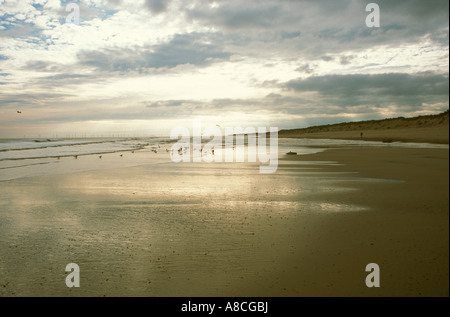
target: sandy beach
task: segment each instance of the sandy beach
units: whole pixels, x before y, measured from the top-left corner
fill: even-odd
[[[321,1],[299,0],[231,1],[111,0],[93,1],[9,0],[0,2],[0,297],[150,297],[165,310],[213,312],[213,306],[191,303],[193,298],[209,297],[219,305],[238,296],[249,305],[233,305],[234,314],[260,299],[322,297],[449,297],[449,93],[449,1]],[[292,308],[302,314],[306,310],[294,299]],[[268,312],[281,316],[274,299]],[[166,301],[162,297],[183,297]],[[154,313],[150,303],[146,312]]]
[[[328,167],[328,171],[354,171],[357,179],[349,180],[347,176],[342,176],[342,182],[356,191],[333,195],[328,193],[326,199],[342,204],[353,204],[367,207],[366,212],[337,214],[323,222],[323,238],[333,243],[326,244],[323,239],[319,249],[334,255],[334,260],[341,264],[337,272],[322,266],[318,275],[325,280],[334,280],[335,284],[329,290],[319,289],[309,291],[318,295],[330,295],[431,296],[448,296],[449,240],[448,150],[434,149],[363,148],[331,150],[313,155],[315,159],[327,159],[338,162],[343,165]],[[357,288],[358,280],[352,272],[370,260],[380,265],[382,285],[379,289]],[[339,295],[338,288],[342,289]]]
[[[345,122],[338,124],[309,127],[309,128],[289,130],[283,130],[279,132],[280,137],[287,138],[333,139],[357,140],[392,142],[422,142],[440,144],[449,144],[449,113],[448,110],[440,114],[414,117],[410,118],[396,118],[355,122]]]
[[[449,125],[438,127],[413,128],[397,129],[375,129],[359,131],[319,132],[312,132],[300,134],[287,132],[280,134],[284,137],[322,139],[335,139],[356,140],[373,141],[396,142],[418,142],[442,144],[449,144]],[[363,134],[361,137],[361,131]]]
[[[449,246],[448,149],[433,149],[386,147],[344,147],[309,155],[282,156],[277,173],[261,175],[256,164],[175,164],[170,162],[148,165],[23,178],[0,183],[0,277],[0,296],[449,296]],[[65,265],[76,262],[80,267],[81,288],[68,288],[65,284]],[[365,266],[369,263],[378,263],[381,271],[381,288],[367,288]]]

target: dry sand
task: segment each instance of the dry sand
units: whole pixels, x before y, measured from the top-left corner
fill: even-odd
[[[435,115],[421,116],[410,118],[397,118],[356,122],[349,122],[337,124],[311,127],[302,129],[286,130],[279,131],[279,137],[288,138],[336,139],[361,140],[371,141],[402,142],[423,142],[430,143],[449,144],[449,111]]]
[[[420,128],[392,129],[363,130],[359,131],[341,131],[319,132],[297,133],[280,133],[281,137],[320,139],[340,139],[353,140],[374,141],[397,142],[419,142],[424,143],[449,144],[449,125],[445,126]],[[363,135],[361,138],[361,131]]]
[[[285,157],[275,175],[260,175],[257,167],[247,164],[161,164],[157,167],[147,166],[25,178],[0,183],[0,296],[449,296],[448,149],[361,148],[333,149],[312,155]],[[381,287],[376,289],[365,287],[365,265],[373,262],[379,264],[381,271]],[[65,265],[72,262],[80,265],[81,287],[69,289],[65,285]]]

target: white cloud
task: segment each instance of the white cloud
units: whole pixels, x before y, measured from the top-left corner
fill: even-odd
[[[90,109],[105,109],[103,102],[116,104],[115,120],[129,120],[126,109],[133,109],[132,113],[140,113],[139,107],[151,101],[190,100],[193,105],[197,99],[202,115],[216,117],[215,108],[207,106],[209,101],[230,116],[239,108],[233,118],[250,119],[244,113],[259,111],[258,119],[267,121],[269,117],[294,119],[299,116],[298,109],[317,115],[310,105],[319,100],[317,94],[303,92],[302,97],[279,88],[282,83],[314,77],[337,75],[379,75],[387,73],[410,74],[425,72],[448,75],[448,10],[448,1],[419,2],[410,0],[393,2],[380,0],[382,28],[369,30],[364,24],[365,14],[365,2],[353,0],[295,1],[286,0],[248,1],[231,1],[95,0],[76,1],[80,7],[80,26],[71,26],[64,23],[67,13],[59,0],[0,1],[0,73],[7,74],[0,77],[0,125],[4,124],[5,112],[20,104],[36,115],[36,122],[43,122],[46,118],[67,123],[76,113],[80,121],[89,119]],[[341,101],[334,95],[321,110],[324,117],[333,115]],[[436,111],[449,104],[447,100],[423,103],[417,111]],[[157,108],[162,119],[166,113],[175,122],[176,113],[163,108]],[[271,100],[273,107],[265,99],[267,95],[280,96]],[[366,108],[353,108],[356,117]],[[183,116],[196,115],[193,107],[191,112],[182,112]],[[217,103],[213,100],[232,100],[228,102]],[[49,107],[58,107],[57,115]]]

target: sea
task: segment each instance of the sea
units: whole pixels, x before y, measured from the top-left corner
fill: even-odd
[[[155,164],[153,165],[172,163],[170,155],[171,148],[175,141],[168,138],[156,137],[140,138],[80,138],[18,139],[0,139],[0,181],[6,181],[24,177],[55,174],[60,174],[85,171]],[[324,151],[331,147],[358,147],[365,146],[388,147],[433,148],[440,148],[449,149],[448,145],[421,143],[407,143],[399,142],[387,143],[370,141],[350,140],[315,139],[289,139],[278,139],[278,146],[279,158],[289,152],[293,152],[299,155],[311,154]],[[269,149],[269,141],[266,145]]]
[[[161,162],[163,157],[162,152],[170,148],[169,144],[170,140],[162,138],[84,138],[82,139],[0,139],[0,181],[32,176],[67,173],[110,168],[131,166]]]

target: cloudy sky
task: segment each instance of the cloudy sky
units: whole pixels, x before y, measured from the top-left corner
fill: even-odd
[[[48,0],[0,0],[0,137],[20,137],[115,134],[126,135],[169,135],[171,128],[178,126],[192,127],[192,119],[202,119],[203,125],[297,128],[320,124],[392,117],[439,113],[449,108],[449,0],[245,0],[92,0],[70,1]],[[380,28],[366,27],[366,4],[376,2],[380,9]],[[76,3],[80,11],[79,25],[66,23],[66,5]]]

